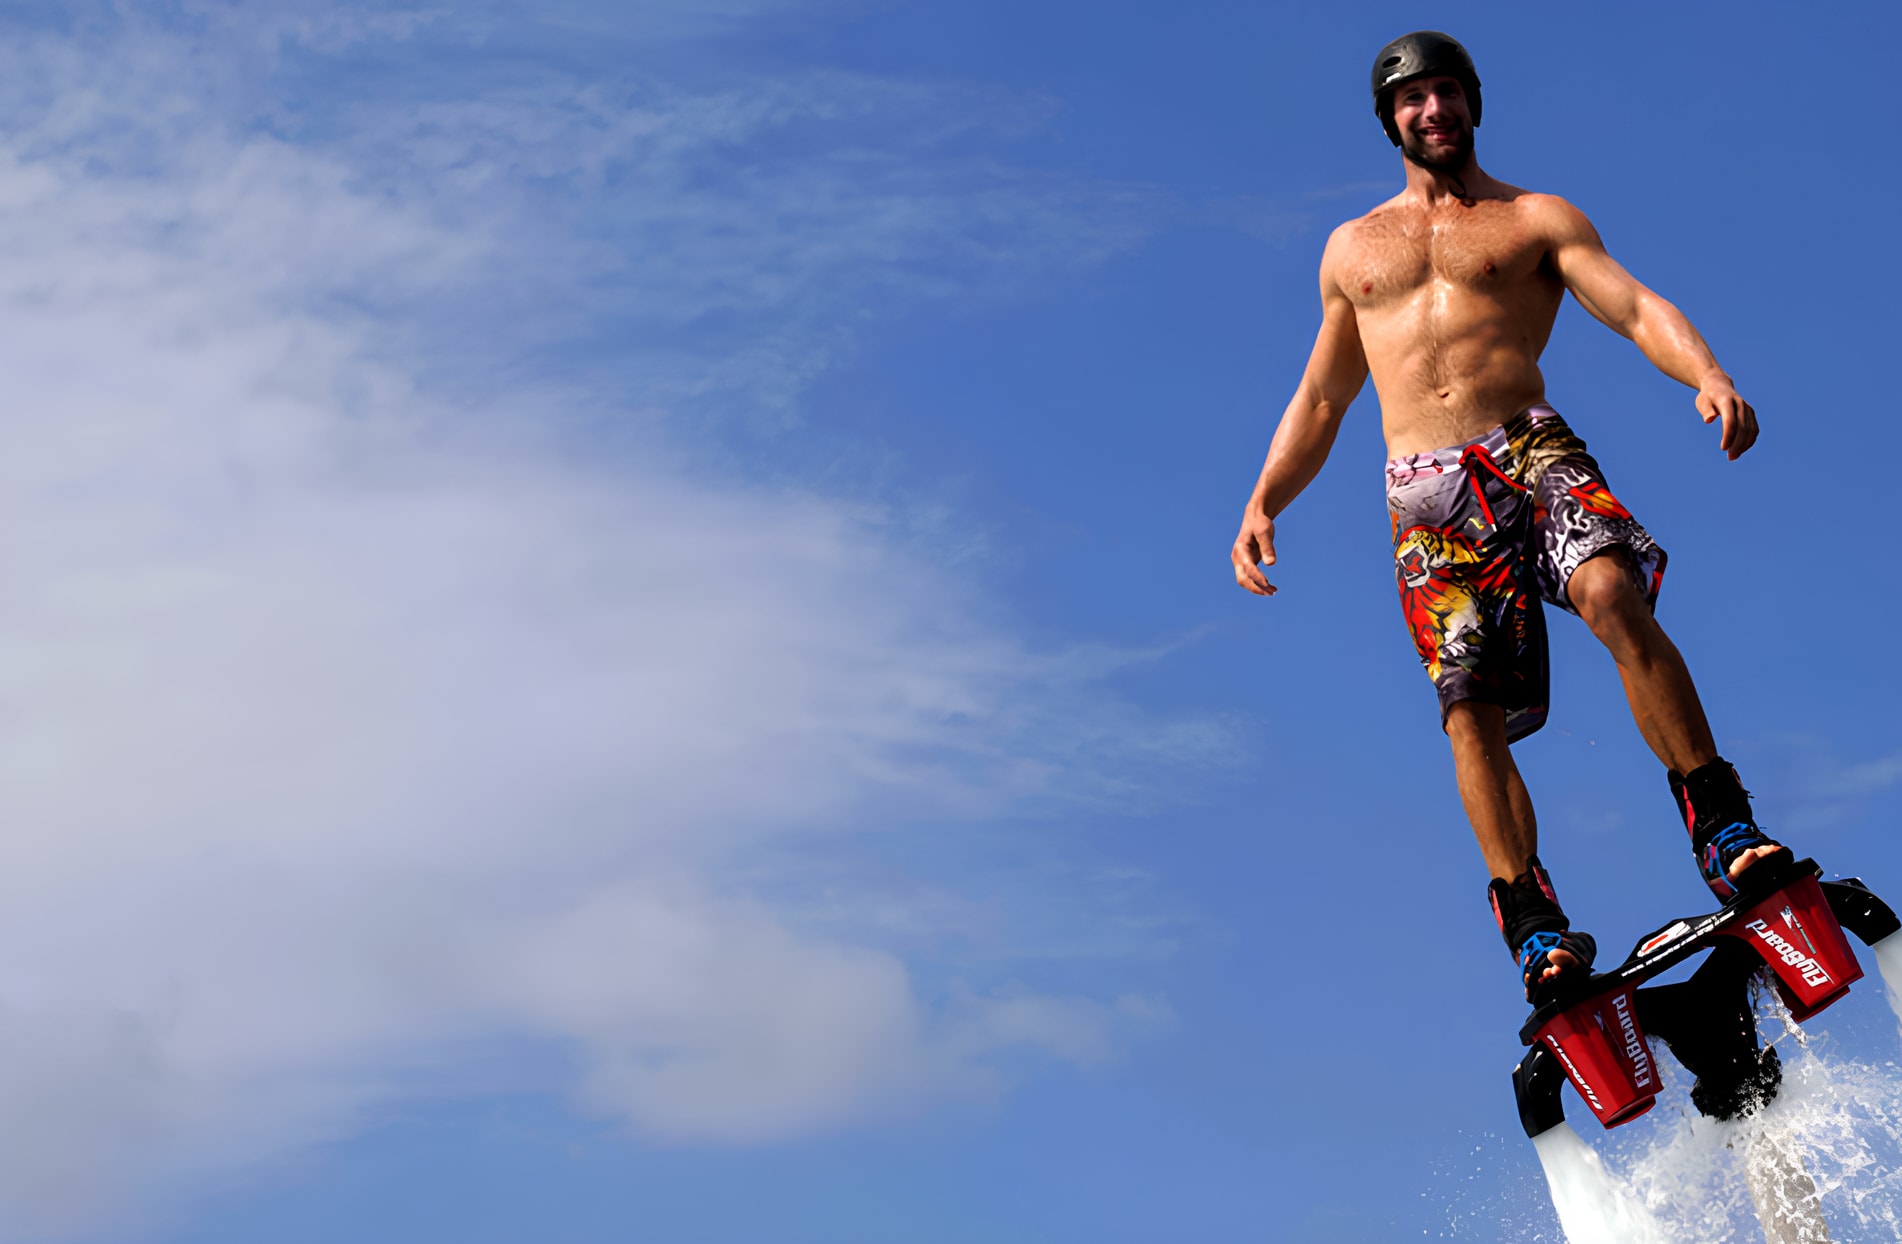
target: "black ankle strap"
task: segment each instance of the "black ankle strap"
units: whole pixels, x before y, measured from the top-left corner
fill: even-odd
[[[1559,905],[1549,876],[1534,855],[1529,859],[1527,869],[1510,882],[1495,878],[1489,883],[1488,894],[1495,918],[1509,951],[1516,957],[1527,939],[1536,932],[1563,932],[1569,929],[1569,920]]]
[[[1669,781],[1683,821],[1692,838],[1694,850],[1701,853],[1715,834],[1731,825],[1739,823],[1755,824],[1748,791],[1744,789],[1734,767],[1721,756],[1687,774],[1669,773]]]

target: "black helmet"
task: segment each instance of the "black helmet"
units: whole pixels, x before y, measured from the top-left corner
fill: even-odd
[[[1399,146],[1402,138],[1392,118],[1394,89],[1406,81],[1425,76],[1451,76],[1461,80],[1469,102],[1474,127],[1480,125],[1482,109],[1481,85],[1471,57],[1458,41],[1443,33],[1432,31],[1418,31],[1403,36],[1386,45],[1377,56],[1372,73],[1372,85],[1375,109],[1392,144]]]

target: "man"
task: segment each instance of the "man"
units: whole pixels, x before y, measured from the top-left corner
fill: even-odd
[[[1261,597],[1276,592],[1260,567],[1275,563],[1274,519],[1321,469],[1346,410],[1371,374],[1390,455],[1386,475],[1402,607],[1421,659],[1436,686],[1464,806],[1493,879],[1488,890],[1495,917],[1535,1005],[1589,976],[1595,943],[1571,928],[1538,856],[1534,808],[1507,745],[1539,728],[1546,718],[1547,672],[1542,600],[1579,616],[1613,654],[1640,732],[1663,764],[1705,881],[1719,899],[1730,898],[1749,866],[1788,849],[1761,833],[1734,769],[1719,756],[1688,670],[1651,613],[1667,557],[1610,492],[1595,461],[1547,401],[1538,364],[1566,290],[1593,316],[1634,343],[1665,374],[1693,388],[1703,422],[1721,424],[1720,448],[1734,461],[1757,440],[1756,416],[1685,316],[1611,260],[1589,220],[1564,200],[1512,187],[1486,174],[1474,159],[1473,132],[1482,118],[1481,83],[1465,48],[1444,33],[1417,31],[1383,48],[1373,70],[1374,111],[1405,159],[1406,188],[1329,238],[1320,267],[1323,321],[1303,378],[1278,427],[1231,554],[1238,584]]]

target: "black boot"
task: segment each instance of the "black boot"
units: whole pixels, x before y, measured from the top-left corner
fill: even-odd
[[[1733,766],[1720,757],[1686,774],[1670,771],[1669,782],[1682,819],[1691,838],[1694,854],[1706,884],[1721,902],[1737,894],[1737,886],[1728,875],[1730,867],[1742,853],[1758,846],[1782,847],[1761,831],[1754,821],[1748,792],[1743,788]]]
[[[1529,859],[1527,869],[1510,883],[1499,879],[1491,880],[1488,891],[1493,913],[1508,948],[1520,964],[1527,1000],[1537,1007],[1590,978],[1596,947],[1592,936],[1570,930],[1569,920],[1559,905],[1549,877],[1535,855]],[[1549,980],[1542,980],[1552,951],[1563,948],[1578,960],[1577,967],[1566,967]]]

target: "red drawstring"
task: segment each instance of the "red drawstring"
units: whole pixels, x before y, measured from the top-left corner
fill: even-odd
[[[1475,463],[1482,465],[1495,477],[1513,489],[1522,493],[1530,491],[1503,471],[1486,447],[1480,444],[1472,444],[1463,449],[1459,464],[1467,471],[1468,478],[1485,519],[1489,526],[1497,527],[1497,523],[1484,491],[1483,485],[1472,469]]]

